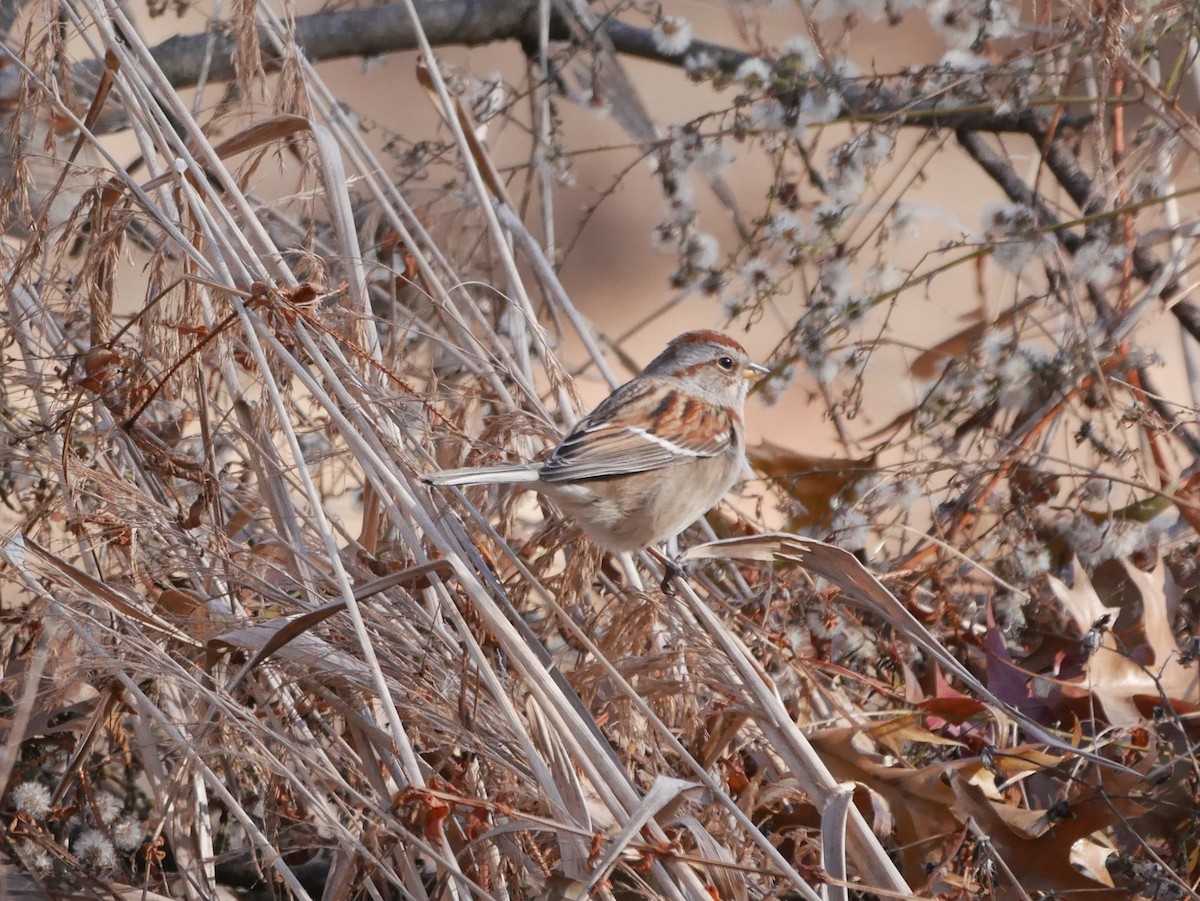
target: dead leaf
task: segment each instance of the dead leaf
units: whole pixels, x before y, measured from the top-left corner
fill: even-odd
[[[855,728],[820,730],[809,737],[837,781],[852,781],[865,787],[885,801],[890,814],[906,880],[911,884],[918,884],[924,879],[925,865],[935,845],[930,846],[929,840],[958,829],[960,824],[949,812],[955,798],[945,782],[941,766],[924,767],[919,769],[886,766],[855,748],[851,740],[859,730]],[[979,767],[977,760],[970,763],[959,761],[954,765]]]
[[[921,726],[919,716],[914,713],[900,715],[873,725],[866,729],[865,733],[896,755],[902,755],[906,743],[920,743],[945,746],[966,747],[964,743],[930,731]]]
[[[762,475],[775,480],[786,493],[801,504],[809,515],[798,517],[792,526],[797,528],[825,521],[830,508],[830,502],[862,478],[876,471],[876,458],[874,454],[862,459],[830,458],[808,455],[765,440],[758,445],[747,450],[752,467]]]
[[[981,319],[984,309],[983,303],[967,316],[973,319],[968,326],[940,342],[919,355],[909,368],[915,377],[922,379],[930,379],[939,375],[943,364],[950,360],[960,360],[966,357],[974,345],[980,341],[989,331],[1010,325],[1019,313],[1035,304],[1036,298],[1026,298],[990,321]],[[979,287],[982,293],[982,280]]]
[[[21,535],[21,542],[54,573],[76,587],[87,600],[167,635],[190,646],[199,647],[198,642],[152,612],[143,608],[143,600],[125,589],[108,584],[52,553],[27,535]]]
[[[989,322],[980,320],[972,323],[965,328],[936,344],[920,354],[911,364],[910,369],[913,376],[919,379],[933,379],[940,373],[941,367],[949,361],[963,359],[993,325]]]
[[[1026,897],[1039,893],[1058,894],[1071,892],[1088,899],[1124,898],[1129,896],[1079,872],[1072,863],[1072,851],[1077,841],[1095,832],[1111,827],[1122,815],[1121,808],[1128,805],[1114,800],[1123,790],[1118,783],[1128,781],[1119,776],[1105,786],[1109,794],[1107,798],[1096,792],[1077,798],[1051,811],[1024,810],[990,801],[977,786],[971,784],[958,773],[951,771],[948,775],[950,786],[956,797],[953,812],[964,823],[972,821],[991,842],[996,854],[1021,876],[1020,888]],[[1013,891],[1002,897],[1021,897]]]
[[[1027,733],[1052,748],[1081,756],[1099,765],[1137,776],[1135,771],[1088,749],[1071,745],[993,693],[947,650],[911,612],[851,553],[834,545],[785,532],[773,532],[742,538],[733,538],[710,542],[690,548],[679,558],[684,562],[697,559],[746,559],[798,564],[837,587],[853,605],[882,617],[902,634],[924,651],[975,695],[985,699],[999,711],[1019,722]]]
[[[1084,677],[1078,684],[1098,699],[1109,722],[1118,726],[1130,726],[1144,721],[1134,698],[1140,695],[1164,696],[1187,705],[1200,703],[1200,668],[1183,666],[1179,660],[1180,651],[1170,628],[1165,581],[1167,573],[1160,563],[1153,574],[1147,574],[1128,564],[1125,569],[1143,598],[1142,628],[1117,635],[1110,626],[1117,621],[1120,609],[1105,606],[1077,560],[1074,565],[1074,585],[1070,586],[1051,576],[1046,577],[1050,587],[1083,636],[1090,634],[1098,635],[1098,644],[1084,666]],[[1149,651],[1148,656],[1137,653],[1142,647]]]

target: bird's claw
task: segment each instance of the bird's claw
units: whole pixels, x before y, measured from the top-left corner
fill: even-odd
[[[663,560],[664,568],[664,573],[660,588],[665,595],[674,596],[676,588],[675,585],[676,580],[682,580],[686,574],[684,567],[679,563],[677,559],[672,559],[664,556]]]

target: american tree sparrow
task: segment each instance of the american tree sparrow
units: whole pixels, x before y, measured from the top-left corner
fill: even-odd
[[[423,478],[429,485],[460,485],[523,483],[549,498],[599,545],[613,552],[634,551],[673,538],[715,505],[746,469],[743,409],[751,382],[769,371],[752,360],[738,342],[713,330],[683,333],[634,378],[618,388],[577,425],[544,462],[446,470]]]

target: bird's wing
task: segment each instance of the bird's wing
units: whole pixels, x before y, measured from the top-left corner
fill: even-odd
[[[641,380],[621,387],[582,421],[559,445],[540,469],[542,482],[561,482],[642,472],[683,462],[689,459],[716,456],[727,450],[736,440],[736,422],[726,410],[707,401],[690,397],[661,382],[650,383]]]

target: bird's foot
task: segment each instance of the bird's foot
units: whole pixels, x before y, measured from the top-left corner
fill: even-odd
[[[660,587],[663,593],[672,597],[676,591],[676,582],[683,579],[686,574],[686,570],[677,557],[672,557],[660,550],[652,548],[651,553],[660,563],[664,568],[664,572]]]
[[[672,597],[676,591],[676,580],[682,580],[686,574],[684,567],[673,560],[667,562],[660,587],[664,594]]]

